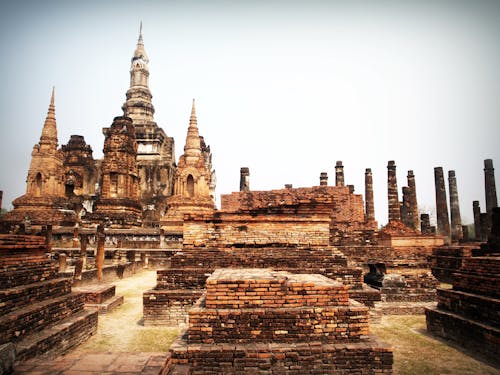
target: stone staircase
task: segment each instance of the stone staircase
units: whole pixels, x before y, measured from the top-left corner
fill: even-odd
[[[14,344],[16,355],[15,359],[18,363],[43,354],[60,354],[65,352],[84,341],[97,331],[97,313],[96,309],[88,310],[84,308],[84,294],[71,292],[71,279],[58,277],[58,266],[48,259],[46,252],[45,238],[36,236],[0,235],[0,345],[10,343]]]

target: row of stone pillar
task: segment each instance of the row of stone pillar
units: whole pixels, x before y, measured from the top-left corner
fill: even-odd
[[[469,235],[463,225],[462,227],[455,171],[451,170],[448,172],[449,194],[449,202],[451,218],[448,215],[447,201],[444,180],[444,175],[442,167],[434,167],[436,200],[437,233],[445,237],[448,241],[457,242],[462,240]],[[493,208],[498,205],[496,191],[493,162],[490,158],[484,161],[485,186],[486,208],[487,212],[483,214],[480,212],[479,201],[473,201],[474,226],[475,232],[475,239],[479,241],[486,241],[491,225],[491,217]]]
[[[388,221],[400,221],[410,228],[418,230],[425,234],[434,234],[436,230],[430,226],[429,214],[423,214],[419,216],[416,189],[415,176],[412,170],[408,170],[407,181],[408,186],[402,188],[403,201],[399,202],[396,169],[396,165],[394,161],[389,161],[387,166],[388,174],[387,181],[388,193]],[[462,226],[457,184],[455,170],[448,171],[449,200],[450,216],[448,214],[448,208],[443,167],[434,167],[436,203],[437,228],[437,234],[444,236],[447,242],[457,242],[463,240],[467,235],[466,226]],[[487,235],[491,221],[491,210],[498,205],[497,200],[493,164],[492,159],[486,159],[484,163],[486,204],[487,210],[486,214],[481,214],[478,201],[473,201],[473,206],[476,240],[486,240]],[[373,190],[373,178],[371,168],[366,168],[365,173],[365,221],[375,221]],[[345,186],[344,175],[344,167],[341,161],[337,161],[335,167],[335,186]],[[240,191],[249,191],[249,169],[245,167],[240,170]],[[320,186],[328,186],[328,175],[325,171],[320,176]],[[292,187],[288,184],[287,189]]]

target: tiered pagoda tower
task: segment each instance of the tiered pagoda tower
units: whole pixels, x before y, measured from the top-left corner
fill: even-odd
[[[174,195],[168,199],[167,211],[160,224],[170,232],[182,233],[183,214],[187,213],[212,212],[215,207],[214,199],[215,183],[215,172],[212,168],[210,147],[206,145],[203,138],[199,135],[194,98],[193,100],[191,113],[184,150],[184,154],[180,157],[175,178],[174,191]]]
[[[160,213],[165,211],[166,197],[173,195],[175,168],[174,138],[167,136],[163,129],[158,126],[153,117],[155,110],[151,100],[152,96],[149,87],[149,59],[144,47],[141,22],[140,31],[136,49],[131,60],[130,77],[130,87],[126,94],[126,100],[122,107],[125,116],[131,118],[136,132],[138,173],[139,179],[139,198],[143,209],[144,221],[145,225],[153,225],[159,221]]]
[[[64,183],[63,154],[58,148],[57,126],[55,115],[55,96],[53,88],[47,116],[46,117],[39,143],[35,144],[33,148],[30,166],[28,173],[26,193],[13,201],[14,210],[4,216],[3,221],[13,223],[19,223],[24,222],[35,225],[73,225],[76,221],[75,211],[65,209],[66,205],[65,187]]]

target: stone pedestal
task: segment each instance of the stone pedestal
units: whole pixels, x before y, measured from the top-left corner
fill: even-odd
[[[368,308],[349,299],[346,286],[319,275],[297,275],[286,272],[276,272],[264,269],[219,269],[206,281],[206,293],[189,313],[189,329],[174,342],[169,351],[168,374],[192,373],[203,374],[225,373],[294,374],[300,373],[379,374],[392,374],[393,355],[390,348],[369,335]]]

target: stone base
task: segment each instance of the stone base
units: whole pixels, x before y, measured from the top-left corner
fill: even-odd
[[[188,323],[188,311],[203,294],[203,290],[190,290],[186,289],[176,290],[160,290],[155,289],[144,292],[143,297],[143,317],[145,326],[152,326],[161,325],[173,327],[177,327]]]
[[[376,304],[375,310],[379,311],[383,315],[424,315],[426,308],[433,308],[436,306],[436,302],[381,302]]]
[[[393,355],[390,347],[372,337],[365,342],[342,344],[328,344],[314,341],[302,343],[259,343],[237,344],[188,344],[184,335],[171,344],[167,369],[167,374],[174,375],[194,373],[199,374],[240,374],[247,373],[270,374],[326,374],[330,373],[341,374],[392,374]]]
[[[426,309],[427,330],[431,333],[442,338],[449,340],[464,348],[484,356],[497,365],[495,366],[500,366],[500,329],[474,320],[468,319],[454,313],[435,308]]]
[[[445,244],[443,236],[416,235],[387,235],[378,239],[378,245],[382,246],[399,247],[435,247],[442,246]]]

